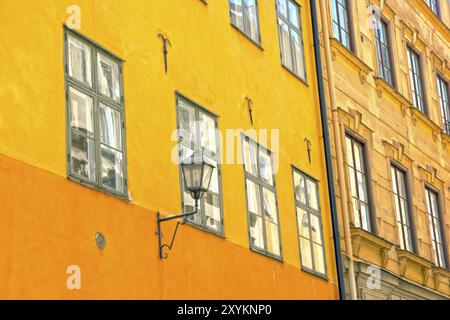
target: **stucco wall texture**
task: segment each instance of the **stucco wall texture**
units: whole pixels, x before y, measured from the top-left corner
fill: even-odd
[[[118,0],[50,1],[0,0],[0,7],[0,222],[0,298],[156,298],[239,298],[338,299],[329,205],[315,70],[309,1],[300,1],[308,83],[304,83],[281,67],[274,2],[261,1],[259,8],[262,43],[260,48],[230,25],[228,1],[212,1],[206,6],[199,1],[174,0],[168,1]],[[276,175],[278,204],[284,262],[273,260],[249,250],[243,164],[223,165],[222,170],[225,239],[186,225],[179,230],[174,248],[166,261],[159,261],[156,231],[156,210],[180,214],[181,207],[178,165],[171,163],[171,153],[176,143],[171,138],[176,126],[175,92],[179,92],[218,115],[220,130],[251,127],[245,97],[254,100],[254,129],[280,129],[280,169]],[[63,25],[68,17],[67,8],[74,4],[81,8],[81,34],[123,59],[128,179],[131,202],[124,201],[68,180],[66,168],[66,114],[63,61]],[[328,281],[301,270],[292,181],[291,164],[318,179],[323,219]],[[67,290],[66,285],[68,265],[80,265],[82,290]],[[165,76],[160,31],[169,37],[168,72]],[[102,252],[95,246],[95,232],[104,232],[108,244]],[[308,162],[305,137],[312,142],[312,163]],[[167,223],[163,227],[168,238],[175,224]]]

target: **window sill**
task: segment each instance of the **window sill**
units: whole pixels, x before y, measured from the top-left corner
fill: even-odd
[[[409,109],[411,115],[412,121],[414,126],[418,126],[417,125],[418,120],[430,128],[433,134],[433,140],[436,142],[439,135],[443,130],[440,126],[430,119],[430,118],[417,108],[413,106],[410,106]]]
[[[446,150],[448,145],[450,145],[450,132],[448,133],[444,131],[441,132],[442,142],[444,150]]]
[[[331,37],[330,40],[332,52],[332,60],[336,62],[337,56],[338,56],[358,71],[360,79],[361,84],[366,84],[369,73],[373,72],[373,69],[369,66],[352,52],[344,46],[335,38]]]
[[[194,223],[188,220],[186,224],[186,225],[190,226],[194,228],[213,235],[223,239],[226,239],[225,235],[223,231],[221,232],[212,230],[200,225]]]
[[[439,291],[444,291],[444,289],[446,285],[450,285],[450,271],[446,269],[441,267],[433,266],[432,270],[434,285],[436,290]],[[440,287],[444,286],[444,288]]]
[[[387,95],[399,105],[403,116],[404,118],[408,109],[408,108],[412,106],[412,102],[407,98],[401,94],[398,90],[391,85],[382,78],[380,77],[374,77],[377,93],[378,97],[381,99],[383,95],[383,93],[387,93]]]
[[[281,263],[284,263],[283,257],[281,256],[277,256],[273,254],[267,252],[257,248],[250,246],[250,251],[257,253],[267,258],[269,258],[277,261]]]
[[[123,195],[117,193],[111,192],[105,189],[101,189],[97,187],[97,186],[86,181],[76,177],[72,175],[68,175],[67,178],[71,181],[76,183],[93,190],[100,192],[109,196],[111,196],[120,200],[130,203],[131,201],[128,196],[128,195],[123,194]]]
[[[229,24],[242,35],[246,37],[249,40],[258,48],[262,51],[264,51],[264,48],[262,46],[261,41],[256,41],[249,36],[243,31],[232,23]]]
[[[362,228],[352,227],[351,230],[351,234],[354,251],[355,256],[361,258],[361,248],[366,248],[375,251],[376,255],[379,257],[380,265],[385,268],[389,261],[389,253],[395,245],[392,243],[382,238],[377,235],[363,229]]]
[[[329,279],[327,275],[326,274],[322,274],[314,271],[310,269],[303,266],[301,266],[301,270],[307,273],[317,277],[325,281],[329,281]]]
[[[433,11],[427,4],[425,1],[421,0],[413,0],[418,6],[425,15],[428,16],[430,22],[443,34],[447,34],[450,30],[438,15],[435,13]]]
[[[304,79],[298,75],[286,66],[283,64],[281,64],[282,68],[297,79],[302,82],[305,86],[309,87],[309,84],[308,84],[306,79]]]
[[[415,274],[421,276],[422,281],[422,285],[427,286],[430,277],[432,272],[433,263],[430,261],[414,253],[398,248],[396,249],[398,258],[399,272],[402,277],[412,278],[411,275]],[[407,274],[408,270],[412,274]]]

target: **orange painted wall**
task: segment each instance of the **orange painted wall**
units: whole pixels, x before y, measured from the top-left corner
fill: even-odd
[[[180,229],[175,246],[168,260],[161,262],[158,256],[155,213],[70,182],[64,178],[0,155],[0,172],[10,172],[0,175],[1,212],[0,218],[0,299],[121,299],[303,299],[336,299],[335,285],[302,272],[288,264],[283,264],[254,253],[239,245],[190,227]],[[66,285],[66,268],[70,265],[78,265],[81,269],[81,290],[67,290]],[[97,231],[102,231],[106,236],[107,246],[103,252],[96,247],[94,236]],[[173,228],[173,224],[163,228]]]

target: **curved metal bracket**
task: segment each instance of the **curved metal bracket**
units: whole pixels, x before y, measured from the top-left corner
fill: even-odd
[[[165,218],[161,218],[160,212],[157,213],[157,229],[158,227],[157,233],[158,237],[159,253],[160,259],[164,260],[168,258],[168,252],[164,253],[164,248],[168,249],[169,252],[172,249],[178,229],[179,225],[183,225],[187,222],[187,218],[197,213],[198,211],[198,200],[195,200],[195,210],[192,212],[182,214]],[[161,230],[161,223],[175,219],[182,219],[182,221],[178,221],[174,230],[170,244],[162,244],[163,238],[163,234]]]

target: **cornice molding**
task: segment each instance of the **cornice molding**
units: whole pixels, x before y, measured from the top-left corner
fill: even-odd
[[[380,77],[374,77],[376,87],[377,95],[380,99],[382,98],[384,93],[388,94],[388,96],[392,98],[400,106],[401,112],[403,117],[405,117],[407,113],[407,110],[412,106],[412,102],[389,84],[382,78]]]
[[[335,38],[331,37],[330,40],[332,55],[332,60],[335,62],[338,56],[348,63],[352,65],[358,70],[361,84],[365,84],[367,82],[367,78],[370,73],[374,70],[352,52],[345,47]]]

